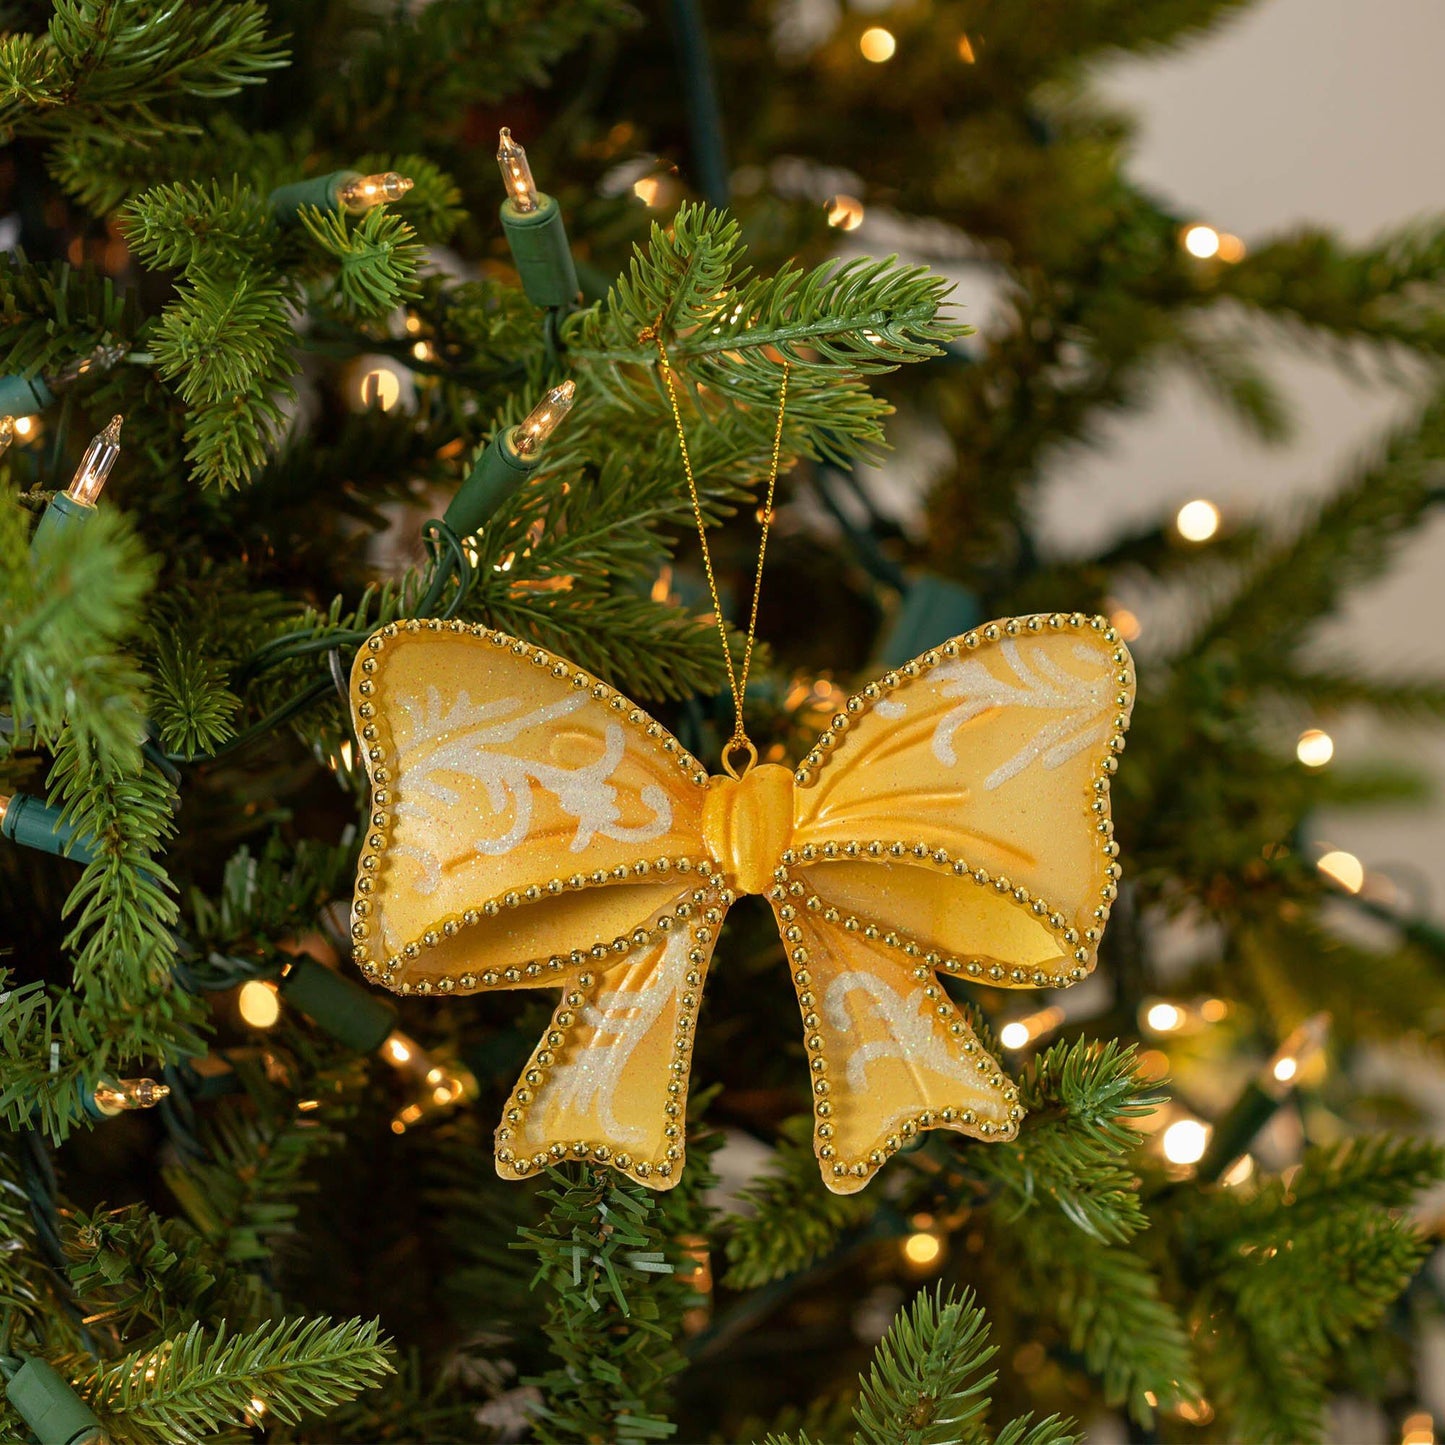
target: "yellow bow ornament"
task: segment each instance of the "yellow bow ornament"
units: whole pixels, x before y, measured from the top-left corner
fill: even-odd
[[[926,653],[853,694],[796,770],[764,763],[735,776],[711,776],[663,727],[613,688],[544,649],[479,625],[431,620],[388,625],[367,640],[352,674],[352,705],[371,783],[369,824],[360,858],[353,917],[354,955],[365,974],[400,993],[449,994],[546,985],[562,989],[552,1022],[515,1087],[495,1136],[498,1173],[519,1179],[565,1157],[605,1163],[662,1190],[677,1184],[685,1157],[684,1119],[691,1053],[706,969],[727,910],[740,894],[765,894],[776,916],[800,1007],[822,1179],[836,1193],[859,1191],[887,1158],[922,1130],[946,1127],[987,1141],[1015,1137],[1022,1112],[1014,1087],[951,1002],[940,973],[1005,987],[1061,987],[1091,971],[1119,877],[1108,794],[1134,697],[1131,658],[1105,618],[1055,614],[995,621]]]

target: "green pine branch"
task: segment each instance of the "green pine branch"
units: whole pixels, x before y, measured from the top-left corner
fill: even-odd
[[[724,1282],[730,1289],[751,1289],[806,1269],[835,1249],[846,1230],[861,1223],[871,1212],[871,1206],[860,1197],[836,1195],[822,1189],[812,1143],[812,1119],[801,1115],[784,1123],[768,1170],[738,1196],[744,1212],[730,1220],[725,1249],[729,1267]]]
[[[1087,1371],[1099,1381],[1106,1403],[1125,1406],[1136,1421],[1151,1422],[1156,1408],[1167,1409],[1182,1401],[1196,1401],[1202,1393],[1189,1336],[1173,1306],[1163,1296],[1158,1278],[1146,1260],[1130,1247],[1081,1243],[1045,1220],[1033,1220],[1007,1236],[1012,1250],[1018,1250],[1027,1296],[1038,1315],[1052,1319]]]
[[[0,478],[0,674],[21,736],[53,749],[65,734],[80,761],[108,770],[135,768],[143,729],[143,678],[124,649],[140,628],[144,601],[157,567],[122,518],[113,511],[98,512],[84,528],[57,533],[31,553],[28,520],[13,491]]]
[[[388,1342],[381,1336],[377,1321],[281,1320],[269,1322],[245,1333],[229,1333],[224,1323],[211,1332],[197,1325],[160,1345],[94,1368],[80,1386],[117,1445],[203,1445],[219,1429],[241,1426],[265,1413],[288,1425],[325,1412],[380,1382],[393,1372]]]
[[[210,183],[178,181],[145,190],[127,205],[122,218],[127,242],[136,257],[153,269],[190,269],[205,266],[239,270],[275,250],[276,229],[263,200],[233,176],[228,188],[213,178]]]
[[[946,1295],[940,1286],[935,1293],[923,1292],[897,1316],[877,1348],[870,1372],[863,1378],[855,1418],[858,1426],[853,1445],[982,1445],[990,1439],[983,1421],[989,1406],[988,1390],[997,1378],[995,1371],[983,1372],[997,1349],[989,1343],[988,1324],[970,1291],[960,1296]],[[997,1439],[1017,1445],[1070,1445],[1078,1438],[1068,1424],[1052,1417],[1031,1427],[1027,1417],[1011,1422]]]
[[[676,1236],[666,1229],[669,1210],[683,1205],[609,1172],[580,1165],[574,1178],[553,1171],[554,1186],[542,1194],[550,1209],[537,1228],[519,1230],[520,1244],[538,1258],[534,1284],[547,1287],[545,1330],[557,1365],[537,1380],[545,1398],[533,1424],[538,1440],[559,1444],[580,1439],[637,1442],[666,1438],[676,1429],[666,1418],[667,1385],[685,1364],[677,1343],[683,1311],[698,1299],[679,1270]],[[689,1159],[688,1175],[680,1189],[696,1189]]]
[[[737,221],[703,206],[683,205],[668,231],[655,224],[646,248],[636,246],[630,267],[599,306],[571,317],[565,326],[569,353],[585,370],[589,383],[620,405],[644,408],[665,426],[670,419],[653,331],[660,335],[679,374],[679,389],[707,419],[729,404],[758,410],[756,425],[767,428],[778,405],[784,360],[791,370],[788,387],[789,449],[838,461],[876,451],[883,443],[881,420],[890,408],[865,387],[861,378],[942,354],[943,345],[969,329],[942,316],[949,284],[926,270],[888,262],[827,263],[808,272],[788,263],[771,278],[751,277]],[[714,401],[703,406],[701,387]]]
[[[337,263],[330,299],[338,312],[351,319],[377,319],[419,293],[414,279],[425,253],[411,225],[385,207],[375,207],[354,221],[342,212],[306,207],[299,218],[318,248]]]
[[[45,34],[13,33],[0,36],[0,140],[22,135],[52,136],[81,123],[145,139],[188,127],[173,111],[177,98],[212,101],[264,80],[266,73],[287,63],[285,50],[268,35],[266,7],[257,0],[196,0],[188,5],[157,8],[134,0],[57,0]]]
[[[1017,1142],[978,1152],[972,1166],[1005,1189],[1005,1208],[1017,1215],[1044,1202],[1056,1208],[1075,1226],[1100,1241],[1122,1243],[1148,1223],[1138,1199],[1138,1180],[1125,1160],[1139,1146],[1139,1134],[1130,1122],[1153,1112],[1166,1097],[1138,1075],[1133,1047],[1082,1039],[1070,1044],[1058,1043],[1026,1066],[1019,1081],[1021,1101],[1028,1110]]]

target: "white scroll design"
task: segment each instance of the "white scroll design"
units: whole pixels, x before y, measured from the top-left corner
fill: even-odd
[[[1106,708],[1108,680],[1098,655],[1083,645],[1076,647],[1074,656],[1095,665],[1093,676],[1079,676],[1062,668],[1041,648],[1034,648],[1026,658],[1016,639],[1006,639],[999,649],[1016,681],[999,679],[977,658],[962,659],[941,664],[932,674],[944,697],[962,700],[937,723],[932,740],[933,755],[945,766],[957,765],[954,736],[961,726],[993,708],[1017,708],[1062,713],[1057,719],[1042,721],[1016,752],[987,776],[983,785],[986,790],[994,790],[1039,760],[1046,769],[1057,768],[1084,749],[1104,739],[1109,732],[1107,720],[1099,716]]]
[[[680,991],[687,968],[690,939],[686,929],[671,934],[645,985],[636,989],[621,988],[602,990],[580,1010],[579,1024],[592,1029],[591,1037],[582,1044],[579,1030],[565,1063],[552,1069],[530,1117],[541,1124],[554,1108],[594,1116],[609,1142],[636,1145],[647,1143],[647,1122],[638,1119],[624,1124],[614,1113],[614,1101],[625,1095],[624,1078],[636,1052],[650,1034],[671,999]]]
[[[450,707],[445,707],[437,687],[430,686],[413,722],[412,734],[402,753],[401,790],[395,814],[413,824],[410,839],[397,840],[393,852],[410,857],[422,868],[416,891],[427,897],[440,885],[442,860],[426,841],[429,828],[441,825],[440,810],[460,805],[463,797],[454,784],[457,776],[480,782],[496,816],[512,815],[511,826],[498,836],[478,838],[471,846],[476,855],[505,856],[528,836],[533,820],[534,786],[552,794],[562,811],[577,822],[570,849],[580,853],[598,836],[624,842],[649,842],[666,834],[672,825],[672,805],[663,788],[648,782],[637,796],[653,816],[639,825],[622,825],[618,786],[611,780],[625,756],[625,732],[619,723],[608,721],[603,732],[603,752],[593,761],[573,768],[511,754],[505,747],[525,731],[559,721],[587,704],[586,696],[568,696],[519,714],[515,697],[473,705],[466,691],[459,691]]]

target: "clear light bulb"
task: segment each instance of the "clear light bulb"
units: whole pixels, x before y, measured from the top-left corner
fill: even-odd
[[[1327,1041],[1331,1018],[1327,1012],[1321,1012],[1307,1018],[1283,1041],[1260,1075],[1259,1084],[1271,1097],[1282,1098],[1301,1075],[1323,1050]]]
[[[77,503],[93,507],[120,453],[119,441],[123,417],[115,414],[100,434],[93,438],[82,459],[80,465],[66,490],[66,495]]]
[[[413,180],[393,172],[356,177],[341,187],[339,198],[344,209],[351,214],[361,214],[379,205],[400,200],[414,185]]]
[[[97,1085],[92,1094],[96,1108],[105,1116],[112,1117],[124,1112],[154,1107],[170,1094],[169,1086],[149,1078],[106,1080]]]
[[[125,356],[127,349],[126,345],[115,343],[100,343],[90,352],[73,359],[46,379],[52,390],[57,390],[94,369],[109,370]]]
[[[523,147],[513,139],[509,128],[503,127],[500,131],[497,160],[509,197],[517,211],[524,214],[535,212],[539,206],[539,194]]]
[[[540,402],[512,432],[511,441],[514,450],[521,456],[529,456],[549,438],[570,410],[575,399],[575,383],[569,379],[548,391]]]

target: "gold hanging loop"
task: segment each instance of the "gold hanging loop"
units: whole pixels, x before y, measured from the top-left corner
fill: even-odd
[[[679,443],[680,451],[699,537],[701,551],[735,707],[734,733],[723,749],[721,761],[725,771],[736,780],[739,776],[731,760],[734,753],[747,753],[743,775],[757,763],[757,750],[744,729],[744,703],[755,643],[760,594],[768,540],[773,516],[775,492],[779,470],[790,368],[788,361],[783,360],[776,425],[764,508],[762,513],[760,543],[741,674],[735,668],[717,582],[706,534],[706,526],[686,438],[670,359],[661,336],[661,318],[656,326],[643,333],[643,339],[656,341]]]

